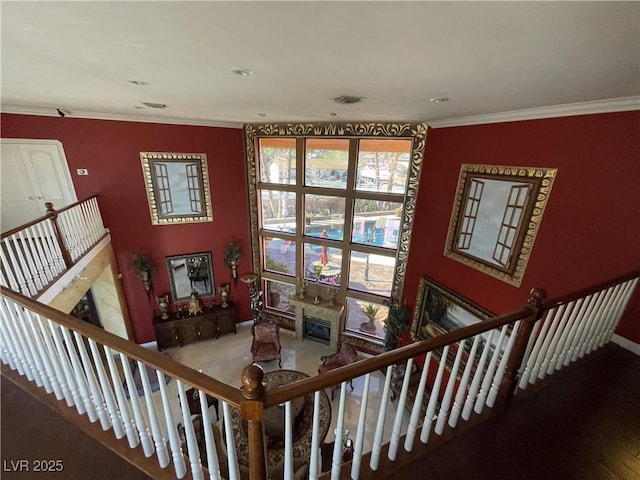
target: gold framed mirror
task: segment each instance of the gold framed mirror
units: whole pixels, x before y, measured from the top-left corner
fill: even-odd
[[[170,281],[171,297],[174,302],[188,300],[193,292],[197,293],[198,298],[209,297],[215,295],[215,285],[213,273],[211,252],[202,252],[190,254],[171,256],[166,257],[166,263]]]
[[[161,225],[187,223],[209,222],[213,220],[210,196],[206,154],[198,153],[183,153],[141,152],[140,155],[152,222],[153,225]]]
[[[551,189],[558,169],[549,168],[462,164],[447,236],[444,254],[451,258],[515,286],[520,286]]]

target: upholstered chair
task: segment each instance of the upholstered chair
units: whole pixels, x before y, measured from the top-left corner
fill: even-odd
[[[350,345],[345,343],[339,342],[337,352],[330,355],[321,357],[321,363],[318,369],[318,373],[321,374],[342,366],[357,362],[357,351]],[[331,388],[331,397],[333,401],[334,391],[341,386],[336,385]],[[353,391],[353,384],[351,379],[349,383]]]
[[[262,362],[274,360],[279,360],[279,366],[281,369],[281,347],[279,337],[279,326],[276,322],[265,321],[255,323],[252,328],[253,339],[251,349],[253,362]]]

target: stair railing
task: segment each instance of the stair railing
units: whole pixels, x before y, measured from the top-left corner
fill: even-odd
[[[47,211],[46,215],[27,224],[8,231],[2,234],[0,252],[0,284],[34,299],[44,291],[73,265],[108,233],[103,224],[97,201],[98,196],[94,195],[56,211],[51,203],[46,203]]]

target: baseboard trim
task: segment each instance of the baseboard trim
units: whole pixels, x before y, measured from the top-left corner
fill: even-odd
[[[634,342],[626,338],[616,334],[613,334],[611,341],[616,344],[625,349],[635,354],[636,355],[640,356],[640,344]]]

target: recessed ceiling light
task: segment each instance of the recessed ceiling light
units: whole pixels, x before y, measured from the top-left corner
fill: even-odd
[[[336,117],[338,114],[334,112],[332,112],[328,114],[330,115],[328,116]]]
[[[266,117],[267,114],[265,113],[258,113],[256,114],[260,117]]]
[[[332,99],[334,103],[341,104],[353,104],[358,103],[365,99],[365,97],[355,96],[346,95],[342,95]]]
[[[129,83],[139,86],[142,86],[149,85],[149,82],[138,80],[128,80]]]
[[[253,71],[249,69],[241,68],[233,68],[232,67],[231,72],[237,75],[242,76],[244,77],[253,75]]]
[[[150,108],[159,109],[163,109],[167,108],[167,105],[166,104],[150,102],[142,102],[142,104]]]
[[[431,97],[430,102],[437,103],[441,103],[449,101],[449,97],[435,97],[437,98],[432,98]]]

